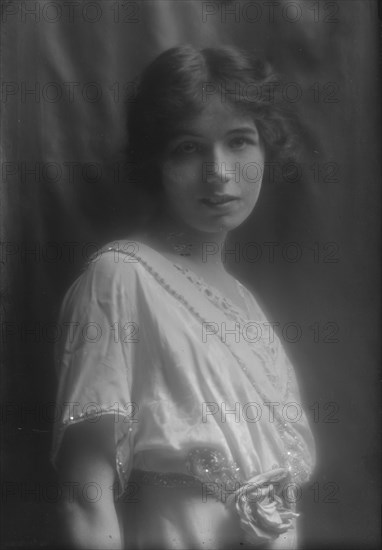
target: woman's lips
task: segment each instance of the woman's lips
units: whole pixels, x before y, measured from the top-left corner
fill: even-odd
[[[227,205],[232,202],[235,201],[239,200],[239,197],[228,195],[213,195],[215,196],[205,197],[199,200],[205,205],[212,208],[222,207]]]

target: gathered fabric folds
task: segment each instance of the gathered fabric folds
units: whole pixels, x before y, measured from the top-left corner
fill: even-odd
[[[314,441],[301,404],[294,371],[280,341],[254,297],[242,284],[237,283],[247,305],[247,311],[242,311],[193,273],[170,261],[147,245],[126,240],[107,245],[95,255],[82,275],[76,280],[67,293],[61,309],[60,323],[67,333],[56,352],[59,375],[58,403],[61,416],[55,427],[52,459],[55,464],[65,430],[72,424],[89,420],[94,422],[103,414],[114,415],[116,469],[120,485],[120,501],[126,521],[126,545],[141,548],[220,548],[249,547],[294,548],[296,544],[295,498],[284,499],[286,493],[296,495],[310,476],[314,465]],[[251,479],[257,492],[256,509],[246,506],[250,499],[235,500],[232,495],[243,495],[242,486]],[[137,495],[130,488],[140,474]]]

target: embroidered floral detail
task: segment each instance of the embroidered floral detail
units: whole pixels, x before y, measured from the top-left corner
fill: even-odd
[[[240,474],[240,467],[233,461],[229,462],[224,454],[217,449],[204,447],[193,449],[188,453],[186,463],[186,468],[191,475],[198,478],[203,482],[208,482],[217,484],[229,487],[239,482]]]
[[[252,545],[274,540],[293,527],[292,520],[300,515],[291,510],[291,505],[285,497],[285,484],[288,479],[288,472],[284,468],[279,468],[254,476],[234,493],[228,496],[226,506],[236,511],[240,519],[240,525],[246,536],[247,541]]]
[[[294,526],[291,521],[299,516],[292,509],[295,499],[289,502],[287,489],[290,478],[288,469],[275,467],[270,471],[255,475],[245,482],[240,470],[235,461],[230,462],[222,452],[216,449],[203,447],[192,449],[187,456],[186,467],[189,473],[204,482],[204,496],[210,495],[224,503],[229,509],[238,514],[240,521],[240,525],[246,536],[247,542],[251,544],[258,544],[274,540]]]

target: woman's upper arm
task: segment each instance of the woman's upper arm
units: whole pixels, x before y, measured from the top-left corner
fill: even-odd
[[[66,488],[67,497],[74,498],[78,502],[89,503],[98,501],[101,496],[108,501],[112,500],[112,490],[105,494],[102,487],[112,487],[114,482],[115,474],[114,445],[114,435],[113,418],[107,414],[96,423],[85,421],[69,427],[64,435],[60,453],[57,462],[57,468],[60,480],[61,486]]]
[[[103,417],[96,425],[83,422],[72,426],[66,431],[57,464],[61,489],[62,499],[59,507],[60,523],[62,527],[61,537],[67,547],[75,549],[83,549],[87,548],[116,550],[123,548],[123,535],[120,527],[115,505],[114,490],[115,468],[113,458],[113,427],[111,418]]]
[[[98,475],[107,471],[107,461],[118,470],[119,479],[122,484],[131,465],[132,449],[132,431],[130,427],[132,422],[131,391],[136,352],[136,344],[120,338],[114,327],[136,320],[135,293],[135,267],[114,262],[113,254],[105,254],[96,261],[75,283],[65,297],[60,318],[61,325],[66,328],[57,350],[57,358],[59,365],[59,383],[57,399],[57,415],[53,433],[52,462],[61,472],[72,468],[70,475],[86,476],[80,465],[92,463]]]

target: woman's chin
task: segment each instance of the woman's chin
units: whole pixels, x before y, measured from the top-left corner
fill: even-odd
[[[248,216],[223,216],[218,219],[215,219],[207,225],[207,223],[204,230],[207,233],[215,234],[224,232],[225,233],[233,230],[240,226],[246,220]]]

